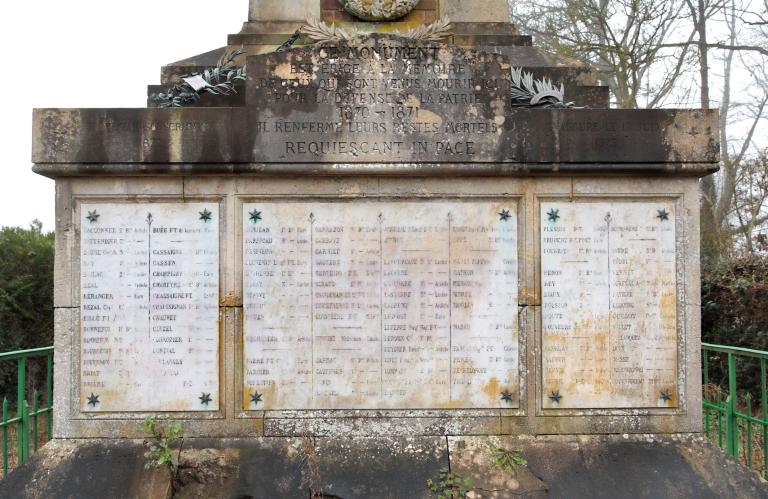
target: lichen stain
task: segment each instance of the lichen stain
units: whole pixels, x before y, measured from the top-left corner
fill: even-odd
[[[667,148],[668,160],[685,162],[706,160],[705,156],[713,143],[717,144],[717,152],[719,152],[719,146],[714,119],[716,115],[690,111],[679,111],[674,113],[673,122],[665,129],[663,141]]]
[[[495,118],[500,117],[505,120],[504,116],[505,114],[507,104],[504,99],[498,98],[492,100],[490,104],[493,111],[495,115]]]
[[[447,48],[441,48],[438,52],[437,58],[443,63],[447,65],[453,63],[453,53],[451,49]]]
[[[597,74],[593,71],[582,71],[584,72],[579,72],[575,79],[576,83],[581,86],[595,86],[597,83]],[[578,64],[584,64],[579,61]]]
[[[360,184],[356,182],[347,182],[340,186],[338,191],[339,195],[344,196],[357,196],[363,194],[364,190]]]
[[[235,307],[240,306],[239,301],[233,292],[231,292],[221,297],[220,302],[220,306],[225,307]]]
[[[434,124],[438,127],[442,127],[443,121],[442,117],[435,113],[421,107],[421,103],[418,98],[414,95],[409,95],[407,101],[407,105],[413,108],[419,108],[418,114],[420,122]]]
[[[496,377],[492,377],[483,387],[482,390],[488,397],[489,402],[494,405],[500,400],[500,395],[504,388],[500,385]]]
[[[308,85],[316,76],[306,71],[292,72],[292,64],[289,62],[285,62],[277,65],[274,70],[275,75],[285,80],[294,81],[303,86]]]
[[[279,405],[275,402],[279,400],[279,392],[277,384],[273,384],[271,385],[257,388],[252,391],[247,385],[244,389],[244,396],[243,400],[244,410],[270,410]],[[257,391],[262,395],[262,403],[255,407],[251,408],[250,405],[250,398],[253,391]]]
[[[74,144],[80,141],[80,131],[82,127],[80,115],[80,111],[74,110],[42,110],[37,112],[39,117],[35,124],[36,130],[35,136],[40,138],[40,142],[34,141],[33,146],[33,157],[42,154],[49,161],[54,161],[58,158],[72,153]]]
[[[609,331],[607,314],[594,317],[582,319],[574,324],[573,336],[589,338],[589,341],[570,341],[566,338],[545,335],[544,344],[553,344],[558,343],[566,345],[568,358],[563,367],[563,374],[559,376],[550,374],[546,366],[546,356],[544,360],[544,391],[542,395],[544,407],[553,407],[552,402],[549,398],[549,394],[556,390],[563,397],[556,407],[561,408],[579,408],[592,406],[603,397],[605,391],[610,389],[610,381],[597,368],[608,366],[611,353],[608,347]],[[593,370],[589,372],[585,371],[586,366],[592,366]],[[593,353],[594,357],[588,357],[588,353]],[[584,352],[581,354],[580,345]]]

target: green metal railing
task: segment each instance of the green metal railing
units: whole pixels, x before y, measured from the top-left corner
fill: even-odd
[[[53,347],[41,348],[4,353],[0,353],[0,363],[14,360],[17,364],[16,416],[9,418],[9,402],[7,396],[3,396],[2,407],[2,417],[0,424],[2,431],[2,451],[3,477],[7,477],[9,466],[9,430],[15,426],[16,436],[17,466],[22,464],[30,457],[30,436],[34,451],[38,450],[39,433],[38,419],[42,414],[46,414],[46,440],[50,440],[52,433],[52,420],[53,394],[52,390],[53,370]],[[45,407],[39,407],[39,401],[40,395],[37,389],[33,390],[31,411],[26,391],[27,379],[27,369],[31,359],[45,357],[47,374],[46,381]]]
[[[766,378],[766,363],[768,359],[768,352],[742,348],[702,343],[702,351],[704,392],[703,401],[704,428],[707,435],[723,449],[738,460],[759,471],[768,479],[768,411],[768,392]],[[743,378],[747,375],[754,378],[747,388],[743,388],[747,380],[741,378],[742,386],[741,392],[737,383],[740,370]],[[758,376],[753,375],[758,368]],[[757,406],[759,402],[759,410],[755,410]]]

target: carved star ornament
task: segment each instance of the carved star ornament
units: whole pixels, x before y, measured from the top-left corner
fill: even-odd
[[[256,391],[251,395],[250,399],[251,403],[252,403],[256,405],[263,401],[263,395],[257,391]]]
[[[100,216],[101,215],[97,213],[97,209],[92,211],[88,211],[88,216],[87,214],[86,218],[90,223],[94,223],[97,222]]]
[[[91,395],[87,397],[87,405],[91,406],[95,408],[100,403],[99,399],[99,395],[97,395],[93,393],[91,393]]]
[[[212,216],[212,212],[210,211],[207,208],[200,212],[199,211],[200,218],[198,218],[206,223],[210,221]]]
[[[508,390],[504,390],[500,395],[501,401],[510,404],[514,402],[514,397],[512,393]]]
[[[562,396],[559,391],[560,390],[555,390],[550,393],[550,394],[548,398],[553,402],[551,403],[558,404],[562,400]]]

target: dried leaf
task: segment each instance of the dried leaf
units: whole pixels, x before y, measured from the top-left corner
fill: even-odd
[[[452,25],[450,19],[447,17],[443,17],[428,26],[421,26],[415,29],[410,29],[404,33],[398,32],[393,33],[410,39],[422,41],[440,41],[451,36],[452,36]]]
[[[348,31],[336,25],[326,23],[314,17],[306,17],[306,24],[300,28],[302,34],[317,42],[327,43],[345,41],[349,41],[360,35],[359,32],[352,27]]]

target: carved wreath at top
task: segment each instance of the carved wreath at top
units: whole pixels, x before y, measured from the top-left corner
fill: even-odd
[[[338,0],[345,11],[360,19],[368,21],[388,21],[401,18],[411,12],[420,0]]]

